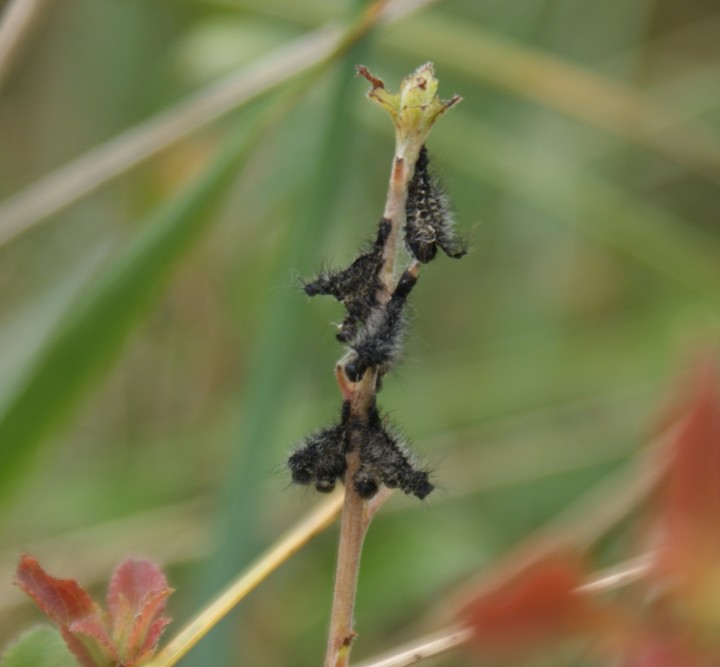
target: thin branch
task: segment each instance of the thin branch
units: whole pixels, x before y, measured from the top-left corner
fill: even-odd
[[[43,13],[50,5],[49,0],[11,0],[0,18],[0,90],[3,86],[29,36],[37,25]]]
[[[352,478],[359,466],[359,453],[355,451],[348,456],[348,465],[345,482],[345,498],[342,515],[330,626],[325,662],[325,667],[344,667],[348,663],[350,646],[355,636],[353,628],[353,615],[359,571],[360,559],[364,538],[372,518],[392,492],[382,490],[369,502],[364,501],[353,489]]]
[[[356,435],[353,449],[347,456],[347,470],[345,476],[346,499],[341,521],[341,530],[327,649],[324,667],[347,667],[351,645],[355,635],[353,624],[353,613],[361,553],[364,538],[371,516],[366,510],[366,503],[354,489],[353,479],[360,465],[359,439]],[[412,175],[412,168],[408,168],[407,159],[403,154],[394,156],[387,198],[383,216],[391,222],[391,230],[383,251],[383,262],[380,274],[382,287],[378,296],[379,303],[387,303],[392,293],[396,259],[398,248],[397,239],[405,222],[405,207],[409,182]],[[377,377],[377,369],[369,369],[360,382],[354,385],[346,384],[341,361],[335,371],[343,398],[349,398],[352,418],[368,422],[368,412],[375,400]]]
[[[278,540],[278,542],[262,555],[221,594],[191,621],[164,647],[146,667],[172,667],[183,657],[224,617],[249,593],[263,581],[270,574],[314,537],[324,531],[337,518],[343,504],[343,493],[338,493],[317,506],[315,510]]]
[[[0,247],[46,218],[64,209],[109,181],[161,152],[191,133],[247,103],[273,90],[294,77],[332,59],[362,37],[375,23],[395,21],[428,4],[432,0],[396,0],[388,3],[374,3],[355,27],[345,34],[339,25],[328,25],[303,36],[198,92],[175,106],[135,126],[76,158],[7,199],[0,207]]]

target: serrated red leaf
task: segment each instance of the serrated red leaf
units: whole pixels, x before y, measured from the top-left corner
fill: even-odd
[[[584,579],[585,569],[580,555],[570,550],[540,551],[537,557],[528,559],[503,577],[497,577],[474,597],[462,610],[459,616],[462,623],[473,630],[473,645],[496,657],[509,656],[536,651],[539,647],[566,639],[579,633],[591,632],[600,633],[610,626],[608,614],[577,591]]]
[[[167,597],[172,593],[172,589],[168,587],[166,577],[159,567],[147,560],[126,560],[116,570],[112,578],[108,593],[107,602],[112,624],[112,634],[119,653],[127,665],[132,665],[151,654],[159,639],[160,633],[171,620],[160,616],[164,612]]]
[[[162,616],[167,598],[172,592],[162,571],[154,564],[145,560],[126,560],[115,570],[107,594],[110,623],[109,630],[105,614],[84,589],[75,580],[54,578],[45,571],[33,557],[23,555],[17,569],[16,582],[60,628],[62,636],[82,667],[133,667],[151,658],[157,646],[160,636],[171,619]]]
[[[69,625],[73,621],[100,614],[100,609],[87,592],[74,579],[58,579],[51,576],[39,565],[38,561],[26,554],[22,554],[16,571],[15,582],[21,589],[33,599],[41,610],[51,619],[62,625]]]
[[[143,663],[155,653],[161,636],[167,626],[172,620],[167,617],[160,617],[153,622],[148,631],[143,644],[139,649],[136,655],[132,661],[127,663],[126,667],[134,667]]]
[[[94,642],[100,649],[99,653],[107,657],[108,661],[119,662],[119,657],[111,640],[108,634],[104,623],[96,617],[89,617],[78,621],[75,621],[68,626],[68,630],[76,637],[86,637]]]
[[[155,647],[159,639],[160,634],[170,621],[167,617],[159,616],[165,606],[165,601],[172,591],[169,589],[148,594],[140,612],[135,617],[131,632],[127,642],[127,654],[131,656],[137,656],[145,654],[150,649]]]
[[[95,616],[73,622],[67,627],[62,628],[63,636],[71,649],[84,665],[90,665],[94,667],[111,667],[119,664],[119,657],[108,634],[104,623]]]
[[[107,667],[98,663],[95,659],[88,647],[81,639],[70,632],[66,626],[60,626],[60,633],[69,649],[82,667]]]
[[[146,596],[151,593],[170,590],[165,576],[161,569],[151,561],[127,559],[118,566],[113,574],[108,591],[107,600],[107,607],[112,623],[120,613],[126,601],[134,611],[140,611],[145,602]]]

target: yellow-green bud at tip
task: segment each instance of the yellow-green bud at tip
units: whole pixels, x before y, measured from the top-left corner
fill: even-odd
[[[409,154],[416,156],[437,118],[449,108],[463,99],[456,95],[448,100],[443,100],[437,95],[439,80],[435,77],[433,64],[428,62],[403,79],[398,93],[391,93],[385,89],[384,81],[375,77],[363,66],[358,66],[358,73],[367,79],[373,85],[367,96],[382,106],[389,112],[396,127],[398,154]]]

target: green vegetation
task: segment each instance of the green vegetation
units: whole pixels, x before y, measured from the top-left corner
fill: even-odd
[[[127,1],[66,0],[46,3],[0,81],[0,214],[0,647],[39,617],[11,581],[20,551],[32,552],[51,571],[103,587],[108,574],[125,555],[147,556],[166,564],[175,594],[168,605],[177,627],[316,501],[314,494],[290,486],[284,461],[294,440],[335,415],[338,392],[330,373],[338,349],[330,343],[341,309],[330,300],[308,300],[296,285],[323,263],[341,265],[372,235],[385,198],[393,140],[391,124],[363,98],[368,82],[352,78],[357,61],[382,76],[390,88],[423,61],[434,61],[445,96],[461,92],[465,102],[433,132],[428,144],[473,251],[462,262],[438,261],[413,297],[412,335],[404,364],[382,398],[433,471],[437,490],[425,503],[394,497],[377,517],[366,541],[356,610],[361,639],[353,653],[358,660],[424,632],[451,588],[568,508],[582,492],[621,466],[648,442],[672,377],[696,345],[718,337],[720,230],[717,224],[720,149],[719,12],[711,1],[447,0],[379,25],[350,52],[339,51],[326,69],[314,67],[335,48],[325,33],[304,43],[315,61],[295,41],[334,18],[344,24],[354,3],[237,0]],[[322,658],[329,610],[337,535],[331,531],[314,541],[255,592],[181,664],[317,665]],[[258,101],[243,100],[140,163],[123,165],[108,181],[47,215],[32,212],[43,203],[40,179],[137,124],[165,113],[221,78],[287,48],[272,76],[264,69]],[[599,544],[601,558],[613,564],[622,526]],[[12,216],[29,229],[8,239],[2,224]]]

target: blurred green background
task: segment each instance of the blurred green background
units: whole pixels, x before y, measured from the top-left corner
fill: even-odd
[[[341,352],[330,323],[342,317],[337,302],[307,299],[296,285],[322,264],[342,265],[371,234],[383,207],[393,143],[391,122],[364,98],[368,83],[354,78],[354,64],[361,61],[396,90],[400,78],[427,60],[435,62],[444,98],[458,92],[466,99],[435,128],[428,146],[473,252],[460,262],[441,257],[424,271],[414,297],[405,364],[385,384],[380,401],[432,468],[438,489],[425,503],[395,497],[377,518],[366,541],[359,591],[355,657],[369,656],[438,626],[444,598],[475,573],[561,512],[588,488],[628,462],[649,439],[671,379],[695,346],[717,338],[720,295],[718,196],[720,170],[720,7],[716,0],[462,0],[390,4],[406,13],[312,76],[288,70],[301,58],[298,41],[332,20],[347,24],[363,3],[279,0],[51,0],[42,2],[0,71],[0,261],[0,646],[40,615],[10,583],[20,550],[32,553],[54,574],[75,577],[101,593],[112,567],[126,554],[147,555],[167,565],[173,587],[171,633],[318,499],[311,492],[290,487],[283,463],[294,442],[334,417],[339,399],[331,368]],[[317,539],[261,586],[183,664],[318,665],[324,650],[337,536],[335,527]],[[287,81],[248,104],[230,103],[222,118],[181,135],[171,146],[64,206],[72,185],[61,181],[55,201],[40,180],[116,136],[112,156],[131,144],[126,131],[195,97],[209,100],[208,86],[282,49]],[[622,528],[599,544],[598,564],[622,557]],[[100,172],[91,160],[80,181]],[[166,129],[175,117],[165,116],[152,127]],[[455,655],[442,664],[466,664]]]

